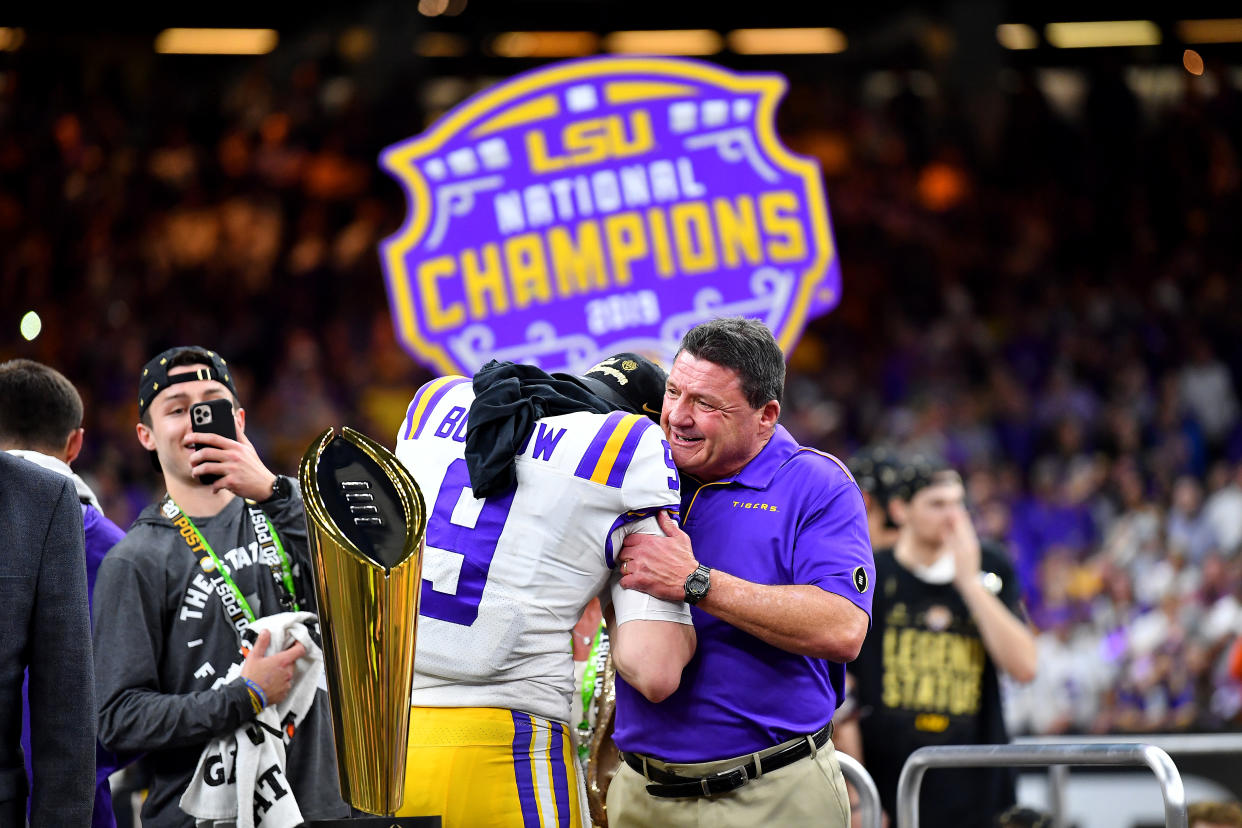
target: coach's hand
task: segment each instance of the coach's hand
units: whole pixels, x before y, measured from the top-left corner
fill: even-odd
[[[206,475],[215,474],[221,477],[210,485],[213,493],[226,489],[239,496],[261,502],[271,497],[275,476],[264,464],[243,431],[239,427],[237,441],[212,433],[192,432],[186,435],[184,442],[187,447],[196,444],[201,447],[190,455],[191,474],[196,478]]]
[[[295,662],[307,652],[301,642],[272,655],[266,655],[271,639],[269,631],[261,631],[258,636],[254,646],[246,654],[240,675],[253,681],[261,687],[269,705],[278,703],[284,700],[290,691],[294,672]]]
[[[624,588],[637,590],[665,600],[682,601],[685,596],[684,586],[687,578],[699,565],[694,555],[690,538],[667,512],[661,510],[656,518],[666,537],[636,532],[627,535],[618,558],[618,564],[622,573],[620,585]]]

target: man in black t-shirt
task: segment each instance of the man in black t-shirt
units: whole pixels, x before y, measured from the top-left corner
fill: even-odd
[[[848,670],[854,679],[859,721],[843,727],[860,729],[862,760],[876,782],[885,811],[895,820],[897,784],[903,764],[913,751],[927,745],[1004,743],[1008,740],[1002,717],[997,669],[1024,683],[1036,675],[1036,646],[1020,602],[1020,588],[1004,550],[991,546],[981,546],[964,505],[964,488],[957,472],[917,457],[902,469],[887,506],[900,530],[893,548],[875,550],[876,584],[872,626],[860,654]],[[919,807],[922,826],[962,828],[993,825],[996,815],[1014,803],[1013,774],[1009,769],[938,769],[927,772]]]

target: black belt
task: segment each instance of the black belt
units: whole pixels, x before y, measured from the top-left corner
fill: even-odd
[[[736,790],[761,774],[753,757],[737,767],[702,777],[689,777],[675,774],[653,767],[637,754],[622,752],[621,757],[630,767],[653,783],[645,788],[648,793],[655,796],[670,798],[709,796]],[[760,760],[762,773],[773,772],[811,755],[813,751],[810,742],[804,737],[795,743]],[[810,737],[816,752],[827,743],[833,733],[833,724],[830,722]]]

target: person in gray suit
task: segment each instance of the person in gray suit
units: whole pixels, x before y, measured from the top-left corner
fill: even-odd
[[[94,801],[96,716],[82,516],[75,488],[67,478],[0,451],[0,827],[25,825],[27,780],[21,747],[23,673],[29,671],[32,735],[31,828],[57,828],[89,825]]]

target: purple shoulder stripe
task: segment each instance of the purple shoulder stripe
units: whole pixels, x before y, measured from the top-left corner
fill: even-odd
[[[470,380],[459,376],[448,376],[426,383],[415,395],[407,411],[403,440],[417,439],[435,407],[451,389]]]
[[[575,476],[589,480],[599,462],[605,448],[618,423],[626,416],[625,412],[617,411],[609,415],[592,440],[582,457],[580,462],[575,471]]]
[[[620,448],[617,458],[609,472],[606,485],[618,488],[622,486],[625,474],[636,452],[639,443],[644,433],[650,428],[660,428],[647,417],[643,416],[631,427]]]

